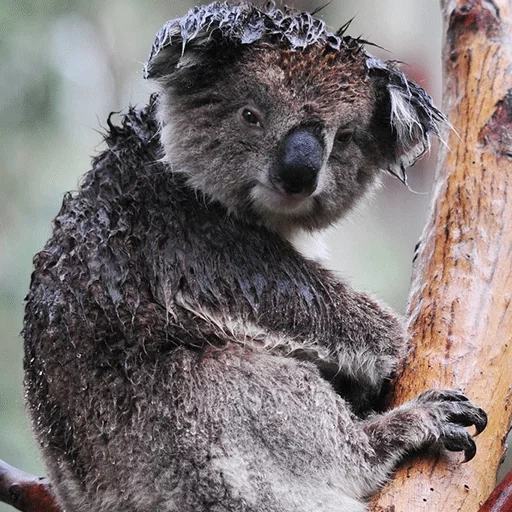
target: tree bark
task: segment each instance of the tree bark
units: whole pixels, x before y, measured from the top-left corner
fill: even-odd
[[[446,147],[441,147],[430,215],[416,254],[408,312],[412,351],[399,376],[392,399],[393,405],[402,403],[429,388],[452,388],[460,390],[486,410],[489,416],[488,428],[477,438],[477,455],[470,463],[461,464],[461,455],[450,453],[408,461],[374,501],[372,511],[379,512],[477,511],[494,488],[497,470],[503,455],[512,412],[512,204],[512,0],[441,0],[445,26],[444,59],[444,111],[455,129],[446,134]]]

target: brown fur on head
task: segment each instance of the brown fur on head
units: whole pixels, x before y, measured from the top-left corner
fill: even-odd
[[[247,80],[254,80],[260,87],[272,92],[276,102],[286,102],[289,113],[293,113],[293,124],[298,125],[316,125],[325,132],[327,139],[332,127],[337,128],[352,123],[355,117],[364,116],[365,111],[371,117],[376,99],[374,90],[360,54],[355,55],[349,52],[335,52],[328,48],[311,46],[299,51],[286,49],[274,48],[267,44],[255,47],[253,51],[247,53],[247,59],[241,59],[237,69],[241,77],[247,75]]]
[[[347,49],[341,52],[334,50],[329,47],[309,46],[301,51],[286,49],[281,49],[277,58],[274,52],[269,51],[269,62],[275,62],[285,73],[285,86],[296,91],[303,91],[314,98],[323,110],[332,110],[332,99],[352,103],[358,102],[361,95],[361,87],[368,77],[368,72],[365,65],[365,55],[361,53],[360,45],[354,45],[354,50]]]
[[[184,18],[169,22],[158,34],[146,67],[146,75],[160,83],[162,139],[168,161],[174,171],[185,174],[193,187],[207,199],[218,201],[234,214],[285,230],[322,228],[337,220],[362,196],[376,179],[380,168],[397,174],[416,161],[429,146],[429,137],[443,118],[426,93],[394,67],[367,54],[359,40],[325,30],[324,23],[308,14],[287,9],[280,11],[271,4],[263,11],[247,4],[231,5],[215,3],[194,9]]]

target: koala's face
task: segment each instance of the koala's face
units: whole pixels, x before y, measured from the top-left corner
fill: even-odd
[[[360,58],[347,54],[324,53],[321,49],[313,48],[303,52],[282,51],[261,47],[245,51],[244,56],[224,65],[218,74],[209,77],[208,86],[187,88],[184,83],[172,85],[164,92],[162,140],[173,171],[185,173],[193,187],[223,204],[238,215],[255,214],[271,225],[323,227],[336,220],[366,191],[378,172],[383,144],[390,143],[382,131],[380,113],[376,112],[377,92]],[[180,84],[185,90],[177,89]]]
[[[193,11],[186,18],[169,23],[159,34],[147,70],[148,76],[158,79],[161,87],[159,116],[162,124],[162,140],[171,170],[187,176],[189,184],[207,198],[220,202],[233,214],[263,223],[278,230],[323,228],[340,218],[375,182],[381,169],[403,169],[415,161],[428,145],[428,133],[435,130],[435,119],[441,115],[424,92],[389,64],[370,57],[357,40],[346,38],[336,48],[324,42],[294,48],[265,38],[250,44],[236,43],[238,37],[253,37],[250,31],[255,27],[259,30],[274,18],[277,24],[269,31],[282,29],[282,12],[262,13],[253,7],[213,4]],[[298,26],[305,23],[323,35],[323,25],[306,14],[293,14],[290,19]],[[325,33],[329,41],[338,37]]]

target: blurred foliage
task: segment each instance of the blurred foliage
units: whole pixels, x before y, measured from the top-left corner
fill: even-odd
[[[101,148],[101,130],[110,111],[123,111],[128,104],[144,104],[152,88],[141,79],[141,69],[156,32],[166,20],[183,15],[193,3],[188,1],[92,0],[86,2],[75,0],[12,0],[0,3],[0,313],[2,356],[0,360],[0,458],[27,471],[44,474],[23,406],[22,338],[23,298],[28,288],[33,255],[43,247],[51,232],[51,220],[59,209],[65,191],[76,188],[80,177],[88,169],[90,156]],[[329,234],[333,267],[358,287],[374,293],[403,311],[408,286],[413,248],[420,232],[429,198],[427,194],[416,194],[388,178],[386,190],[378,192],[370,207],[358,210],[335,232]],[[409,70],[431,93],[439,85],[440,19],[437,6],[428,0],[383,2],[368,0],[337,0],[324,9],[321,13],[331,26],[340,26],[355,15],[351,34],[362,35],[394,51],[382,56],[410,62]],[[411,172],[411,187],[422,192],[428,192],[433,162],[426,160]],[[323,1],[296,0],[299,8],[315,8]],[[0,512],[13,510],[0,504]]]

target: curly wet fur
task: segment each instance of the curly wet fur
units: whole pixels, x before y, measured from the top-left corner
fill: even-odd
[[[27,300],[24,333],[27,401],[58,503],[69,512],[131,512],[142,510],[192,512],[257,512],[328,511],[363,512],[366,498],[374,493],[408,452],[438,443],[472,457],[475,444],[462,425],[485,426],[485,414],[457,392],[428,392],[400,407],[382,414],[372,413],[383,387],[404,352],[405,339],[401,322],[390,310],[367,295],[357,293],[318,264],[301,256],[278,229],[271,229],[249,200],[242,209],[236,199],[238,169],[218,155],[210,158],[213,180],[225,180],[237,206],[226,200],[225,192],[212,193],[205,177],[193,180],[209,155],[190,143],[203,144],[199,127],[209,116],[189,116],[198,133],[175,132],[178,141],[173,142],[159,124],[183,123],[188,109],[216,107],[201,102],[196,89],[173,88],[171,93],[153,97],[145,109],[128,111],[119,127],[109,123],[106,150],[96,157],[78,192],[67,195],[54,222],[53,236],[34,260],[35,268]],[[266,57],[248,53],[239,61],[260,70],[261,59],[277,57],[270,48]],[[355,190],[355,200],[363,191],[337,180],[340,194]],[[279,65],[292,66],[295,56],[279,52]],[[342,161],[357,168],[357,150]],[[347,199],[332,215],[339,216],[352,204]],[[407,115],[422,119],[412,101]],[[376,142],[371,158],[386,154]],[[378,97],[372,84],[363,101]],[[186,166],[173,167],[173,160],[188,162]],[[328,116],[328,105],[316,112]]]

